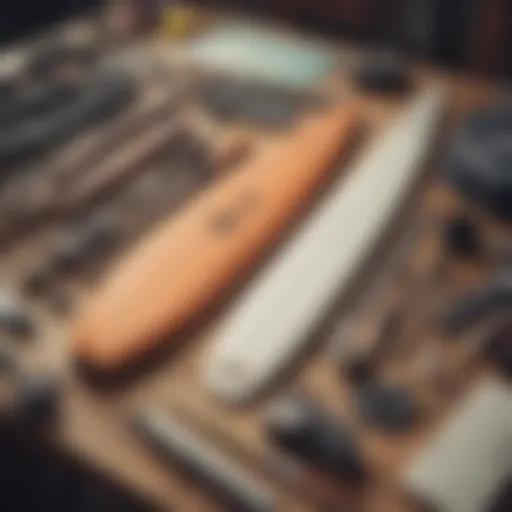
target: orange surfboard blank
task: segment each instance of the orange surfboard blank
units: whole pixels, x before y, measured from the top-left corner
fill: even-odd
[[[137,363],[140,357],[155,348],[199,315],[250,269],[279,238],[303,210],[305,201],[324,183],[339,155],[348,147],[359,121],[356,105],[344,105],[305,119],[294,131],[280,137],[198,196],[179,212],[161,223],[115,266],[105,280],[85,304],[72,326],[71,341],[74,355],[90,367],[103,372],[118,371],[126,364]]]

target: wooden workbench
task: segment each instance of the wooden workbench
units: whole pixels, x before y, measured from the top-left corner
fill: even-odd
[[[142,405],[172,411],[175,406],[184,406],[224,431],[256,453],[263,454],[271,450],[263,438],[261,417],[269,398],[278,394],[278,389],[255,406],[233,411],[218,405],[206,392],[201,383],[201,371],[218,321],[213,320],[166,362],[123,388],[105,391],[92,388],[77,377],[68,360],[66,342],[66,321],[49,314],[39,303],[32,306],[41,324],[41,336],[34,345],[19,348],[29,363],[36,367],[50,367],[61,375],[64,389],[62,415],[47,440],[55,447],[96,471],[105,474],[127,489],[146,498],[159,509],[183,512],[212,512],[220,510],[212,499],[192,482],[156,458],[132,431],[129,424],[130,415]],[[280,390],[288,389],[292,385],[300,385],[332,410],[335,415],[347,417],[355,424],[374,478],[363,491],[364,496],[359,505],[361,511],[378,512],[409,510],[399,493],[400,474],[429,431],[458,396],[458,392],[448,399],[435,401],[428,417],[417,430],[395,442],[358,424],[349,407],[349,390],[340,378],[337,366],[326,349],[333,329],[349,311],[359,291],[370,284],[374,273],[385,259],[389,250],[420,209],[435,220],[462,203],[441,185],[436,171],[441,171],[441,158],[434,157],[422,186],[408,206],[407,213],[355,287],[350,297],[342,301],[332,314],[309,356],[282,383]],[[445,82],[451,93],[447,126],[438,150],[439,156],[456,123],[469,110],[487,102],[497,94],[496,89],[476,79],[419,69],[415,73],[418,87],[433,82]],[[349,94],[361,102],[369,130],[352,157],[363,151],[370,138],[383,131],[402,106],[405,98],[393,100],[364,96],[352,89]],[[0,274],[5,285],[17,286],[26,269],[39,259],[40,239],[16,245],[3,253]],[[314,511],[313,507],[262,475],[257,475],[280,495],[280,510],[287,512]],[[436,255],[438,230],[432,229],[421,238],[422,249],[413,251],[412,263],[415,268],[423,268],[420,258],[425,258],[426,246]],[[459,268],[449,286],[459,289],[479,278],[480,269]],[[411,343],[418,344],[437,335],[411,326]],[[461,382],[469,381],[474,372],[461,371]],[[406,361],[399,370],[406,374],[412,370]],[[344,83],[344,78],[332,77],[331,84]],[[440,293],[448,293],[446,285]],[[155,46],[162,51],[161,43]]]

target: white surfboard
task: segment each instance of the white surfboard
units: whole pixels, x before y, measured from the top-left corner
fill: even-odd
[[[271,383],[299,354],[332,305],[346,290],[357,273],[366,262],[407,197],[422,169],[443,114],[446,94],[444,88],[428,89],[419,95],[386,133],[373,143],[365,155],[350,169],[311,215],[297,233],[241,297],[219,329],[204,375],[207,388],[223,402],[237,403],[249,400]]]

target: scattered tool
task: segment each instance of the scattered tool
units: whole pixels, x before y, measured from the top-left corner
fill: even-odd
[[[156,160],[165,151],[182,129],[181,123],[176,119],[172,118],[154,125],[123,150],[114,154],[111,159],[107,159],[94,169],[94,172],[88,173],[79,179],[55,207],[56,213],[65,217],[71,214],[82,212],[93,204],[99,202],[119,189],[121,185],[134,177],[137,173],[144,172],[150,163]]]
[[[482,256],[483,247],[478,228],[468,217],[459,215],[447,220],[444,229],[444,243],[449,253],[464,258],[472,258]]]
[[[249,137],[241,132],[229,134],[223,137],[216,135],[212,141],[212,135],[183,131],[169,150],[168,154],[162,156],[162,163],[168,170],[168,174],[181,173],[187,173],[195,176],[199,185],[207,184],[219,174],[230,170],[248,156],[250,149]]]
[[[92,217],[83,223],[75,226],[59,240],[50,257],[50,262],[49,266],[53,271],[53,275],[66,274],[72,272],[85,265],[94,263],[100,259],[104,258],[118,246],[122,237],[121,229],[114,220],[106,215],[97,215]]]
[[[22,284],[23,291],[32,297],[48,295],[56,278],[85,270],[91,271],[114,255],[119,247],[126,238],[127,231],[121,220],[122,216],[112,212],[96,214],[88,214],[88,212],[78,212],[78,219],[72,222],[58,238],[45,260],[28,273]],[[199,173],[198,180],[201,184],[213,178],[220,169],[224,171],[245,156],[249,148],[248,137],[234,136],[221,139],[215,147],[207,142],[199,142],[200,156],[190,156],[196,146],[191,142],[185,144],[192,136],[178,129],[169,142],[170,146],[164,149],[157,148],[162,152],[159,156],[162,161],[162,165],[174,167],[168,172],[195,172]],[[177,162],[173,157],[177,145],[179,157]],[[171,164],[168,163],[168,150],[171,154]],[[151,170],[142,176],[151,177]],[[110,187],[107,176],[106,185]],[[147,205],[147,198],[142,199]],[[183,153],[180,149],[185,146]]]
[[[419,405],[412,391],[402,386],[393,385],[393,386],[377,382],[371,382],[356,388],[355,394],[355,404],[361,418],[370,425],[380,430],[390,433],[401,433],[408,430],[414,426],[419,415]]]
[[[275,497],[240,466],[231,460],[222,452],[197,434],[164,414],[156,412],[145,412],[134,415],[134,427],[139,432],[174,462],[180,465],[216,494],[224,503],[228,510],[235,512],[243,511],[252,512],[270,512],[276,510]]]
[[[55,150],[43,164],[43,173],[31,173],[30,176],[17,173],[17,178],[7,185],[1,207],[0,244],[20,233],[24,233],[58,216],[68,217],[73,210],[66,202],[67,195],[76,195],[83,184],[87,184],[95,174],[96,169],[108,175],[108,163],[120,166],[111,155],[126,152],[119,149],[136,139],[145,139],[144,133],[157,125],[161,126],[161,131],[166,132],[164,123],[175,117],[177,109],[176,94],[168,90],[170,87],[160,84],[144,92],[138,101],[117,116],[93,130],[85,132],[79,139],[70,141],[65,147]],[[127,155],[128,160],[135,157]],[[144,152],[140,147],[141,157]]]
[[[508,220],[512,215],[512,181],[508,164],[511,157],[510,138],[512,111],[512,102],[508,99],[489,109],[478,110],[471,114],[461,128],[455,138],[447,164],[448,178],[455,188],[486,208],[493,213]]]
[[[98,47],[90,42],[87,44],[66,44],[61,41],[57,40],[36,48],[34,52],[30,55],[26,66],[25,73],[30,79],[47,81],[53,79],[62,69],[71,65],[85,68],[89,73],[94,65],[98,63],[100,55],[100,51]]]
[[[204,418],[200,418],[187,407],[179,409],[179,414],[187,423],[206,435],[220,447],[232,453],[249,466],[290,488],[294,494],[299,494],[316,506],[319,511],[337,511],[343,502],[343,498],[338,488],[338,482],[329,480],[317,471],[312,470],[303,463],[284,454],[280,453],[276,455],[273,453],[267,456],[245,446],[242,442],[238,442],[234,437],[218,428]]]
[[[73,144],[69,149],[65,148],[56,155],[52,164],[57,169],[51,173],[55,180],[55,198],[60,194],[64,193],[71,184],[82,178],[84,174],[110,155],[114,149],[123,144],[128,144],[133,138],[139,138],[141,134],[155,125],[177,115],[178,109],[176,92],[170,92],[165,90],[152,90],[130,109],[126,112],[121,113],[113,126],[109,126],[107,131],[100,130],[88,137],[86,142],[81,141],[77,148]]]
[[[58,278],[79,273],[95,271],[113,256],[126,239],[127,231],[121,220],[122,216],[115,212],[105,212],[98,214],[86,215],[85,221],[79,213],[78,219],[65,228],[65,232],[58,238],[44,261],[28,273],[22,284],[23,291],[31,297],[56,296],[56,304],[52,299],[51,304],[56,306],[59,311],[67,301],[60,301],[60,293],[54,289]],[[200,144],[201,153],[199,157],[188,157],[196,146],[191,142],[184,144],[192,135],[186,135],[182,140],[182,134],[179,130],[171,143],[171,164],[167,162],[167,147],[160,156],[163,166],[171,165],[169,172],[198,172],[200,184],[213,178],[220,168],[224,171],[245,155],[249,146],[247,137],[227,137],[214,147],[206,142]],[[176,144],[178,147],[178,162],[173,158]],[[147,197],[143,197],[141,205],[147,204]],[[150,171],[142,176],[151,177]],[[185,145],[184,153],[179,149]]]
[[[162,340],[168,339],[221,296],[240,278],[248,273],[268,248],[273,245],[303,210],[305,201],[324,183],[340,150],[347,150],[357,123],[357,106],[344,105],[307,120],[294,132],[284,135],[224,176],[168,220],[163,222],[114,268],[92,299],[86,303],[74,326],[72,340],[74,355],[92,369],[104,373],[115,372],[162,345]]]
[[[68,231],[58,238],[46,260],[28,273],[22,284],[22,288],[25,294],[34,297],[51,296],[55,298],[60,296],[56,289],[58,279],[65,276],[73,275],[80,271],[87,269],[108,257],[118,246],[122,237],[122,231],[113,220],[105,215],[95,215],[85,222],[79,223],[68,228]],[[64,303],[58,300],[54,305]]]
[[[289,127],[297,118],[301,110],[307,103],[306,95],[301,95],[290,91],[284,92],[264,85],[233,78],[221,77],[207,79],[200,89],[199,94],[200,101],[214,117],[224,121],[237,121],[248,122],[266,127],[279,128]]]
[[[331,476],[341,479],[348,483],[358,483],[363,480],[366,472],[356,440],[349,431],[333,418],[308,396],[302,393],[296,392],[284,396],[271,405],[267,415],[266,428],[270,439],[276,443],[280,448],[318,469],[325,472]]]
[[[2,329],[8,333],[17,336],[28,337],[34,334],[35,330],[35,324],[23,303],[11,293],[5,292],[0,297],[0,329]]]
[[[470,292],[459,298],[451,305],[447,309],[443,315],[442,325],[445,331],[449,333],[456,333],[477,323],[485,317],[501,308],[509,306],[512,301],[512,272],[508,269],[497,274],[477,290]]]
[[[0,350],[0,371],[6,372],[11,378],[15,387],[14,400],[9,409],[14,418],[32,426],[42,426],[52,421],[57,416],[60,394],[60,387],[54,378],[44,375],[37,375],[28,372],[13,353],[2,346]]]
[[[81,89],[75,90],[67,86],[56,86],[48,92],[26,104],[23,110],[21,119],[14,125],[10,123],[0,130],[0,157],[5,159],[17,157],[35,150],[43,149],[61,138],[70,136],[84,126],[117,112],[134,98],[135,86],[133,79],[118,69],[99,67],[97,71]]]
[[[384,231],[388,229],[419,176],[442,115],[445,95],[441,89],[432,89],[421,94],[388,132],[384,134],[338,185],[334,187],[296,235],[238,301],[219,331],[205,374],[206,386],[221,400],[231,403],[238,403],[250,400],[265,389],[296,359],[331,306],[351,285],[355,276],[382,238]]]

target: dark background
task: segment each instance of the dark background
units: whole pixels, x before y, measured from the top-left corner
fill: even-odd
[[[198,0],[210,6],[224,5],[265,14],[326,31],[367,40],[376,40],[386,38],[412,56],[433,61],[442,65],[490,75],[510,76],[512,72],[512,0]]]
[[[127,496],[124,491],[117,489],[113,484],[88,472],[73,461],[67,459],[59,454],[44,448],[36,441],[34,436],[19,429],[2,424],[0,428],[0,511],[5,512],[149,512],[153,509],[135,496]]]
[[[194,0],[195,3],[205,4],[211,7],[222,6],[249,11],[282,19],[311,28],[364,39],[389,39],[409,54],[450,66],[488,74],[511,76],[512,72],[512,0]],[[49,25],[81,11],[92,9],[104,4],[106,0],[0,0],[0,43],[14,40],[45,28]],[[138,0],[142,5],[153,0]]]
[[[37,32],[47,27],[52,24],[82,11],[96,7],[101,4],[102,0],[0,0],[0,43],[9,42],[23,37],[29,34]]]

